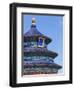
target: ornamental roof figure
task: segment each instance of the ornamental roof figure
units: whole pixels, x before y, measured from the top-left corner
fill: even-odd
[[[36,25],[36,19],[34,18],[32,18],[32,25]]]
[[[40,32],[38,30],[36,26],[36,19],[34,18],[32,18],[32,24],[30,29],[29,30],[29,31],[24,34],[24,39],[30,38],[29,39],[29,40],[34,37],[41,37],[45,38],[45,43],[47,44],[51,42],[52,40],[51,39]]]

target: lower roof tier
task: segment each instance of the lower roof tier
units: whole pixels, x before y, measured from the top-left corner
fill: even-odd
[[[46,63],[34,64],[28,64],[24,63],[24,68],[30,68],[43,67],[47,67],[45,68],[49,67],[52,68],[61,69],[62,67],[62,66],[55,63],[46,64]]]

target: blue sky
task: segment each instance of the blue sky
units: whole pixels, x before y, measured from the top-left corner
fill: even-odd
[[[58,53],[58,55],[54,60],[54,62],[63,66],[63,16],[48,15],[34,15],[24,14],[23,17],[23,33],[27,32],[30,28],[32,22],[32,18],[35,17],[36,19],[36,26],[38,30],[39,31],[45,35],[51,38],[52,40],[52,42],[48,44],[47,48],[48,46],[48,50],[50,50]],[[63,68],[58,71],[60,72],[64,71],[63,70]]]

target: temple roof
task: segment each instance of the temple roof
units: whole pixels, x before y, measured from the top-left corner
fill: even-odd
[[[31,26],[30,30],[24,34],[24,35],[28,37],[29,36],[39,36],[37,35],[42,36],[44,35],[38,31],[36,27],[37,26]]]
[[[60,69],[62,68],[62,66],[55,63],[38,63],[40,62],[36,63],[38,62],[34,63],[36,62],[32,63],[29,61],[30,62],[25,61],[24,63],[24,67],[27,68],[35,67],[33,68],[40,67],[47,67]]]
[[[47,56],[53,58],[54,59],[57,55],[58,57],[58,54],[54,52],[49,50],[46,48],[42,48],[34,47],[36,48],[32,47],[30,48],[24,48],[24,55],[31,55],[38,56],[36,55],[43,56]]]
[[[38,30],[34,21],[32,21],[32,23],[31,28],[28,30],[29,31],[24,34],[24,39],[29,38],[30,39],[32,37],[44,37],[46,40],[47,45],[50,41],[51,43],[51,39],[40,32]]]

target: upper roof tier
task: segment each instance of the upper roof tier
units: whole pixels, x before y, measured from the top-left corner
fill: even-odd
[[[27,39],[28,41],[28,37],[30,41],[31,37],[41,37],[45,38],[46,45],[47,44],[51,42],[51,38],[50,38],[39,32],[36,26],[36,22],[35,18],[32,18],[32,24],[30,30],[24,34],[24,39],[26,40]]]

